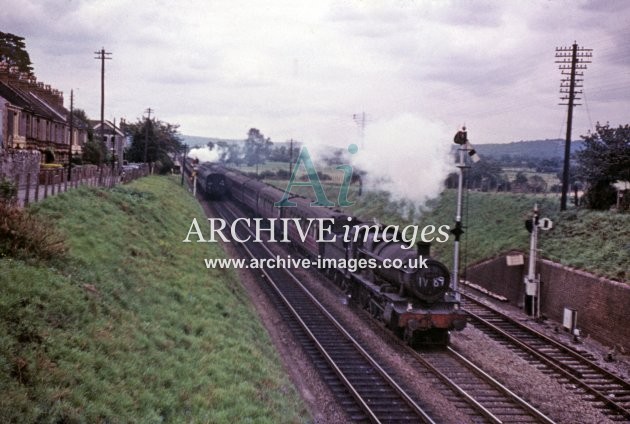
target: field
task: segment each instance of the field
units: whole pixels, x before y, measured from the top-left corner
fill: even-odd
[[[225,254],[215,244],[182,243],[193,217],[203,219],[203,213],[194,199],[178,185],[178,178],[150,177],[109,190],[84,187],[35,204],[36,213],[66,234],[69,251],[66,257],[46,262],[0,258],[0,422],[138,422],[202,422],[221,423],[244,422],[268,423],[309,421],[308,415],[286,375],[264,329],[256,318],[234,272],[223,270],[207,270],[203,265],[203,257],[220,257]]]
[[[544,180],[547,185],[547,190],[549,190],[552,186],[556,185],[560,185],[563,183],[561,181],[555,173],[543,172],[538,172],[534,169],[528,168],[516,168],[503,167],[503,175],[511,182],[515,180],[516,176],[519,172],[524,174],[528,179],[533,176],[539,176]]]

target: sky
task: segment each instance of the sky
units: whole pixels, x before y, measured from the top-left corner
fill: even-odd
[[[158,119],[179,125],[182,134],[243,140],[252,126],[274,141],[293,139],[319,145],[346,146],[350,143],[376,143],[395,149],[397,137],[431,137],[448,144],[457,130],[465,124],[472,144],[565,137],[567,107],[558,105],[561,73],[555,60],[555,49],[577,42],[580,47],[593,48],[593,59],[584,72],[582,105],[575,108],[573,131],[574,139],[594,128],[597,121],[618,125],[630,122],[630,1],[568,1],[448,1],[406,0],[392,1],[322,0],[315,1],[163,0],[0,0],[0,31],[24,36],[37,79],[63,91],[68,108],[70,90],[74,89],[76,107],[84,109],[92,119],[100,118],[100,62],[94,53],[104,47],[112,55],[105,65],[105,119],[136,121],[151,107]]]

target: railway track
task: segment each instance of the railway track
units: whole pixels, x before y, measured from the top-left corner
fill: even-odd
[[[530,404],[518,396],[482,370],[455,350],[449,347],[445,350],[421,352],[413,352],[413,354],[422,365],[428,368],[444,382],[451,387],[454,392],[464,398],[469,405],[473,406],[476,413],[481,413],[486,421],[493,423],[543,423],[550,424],[554,422]],[[475,416],[469,413],[472,420],[476,422]]]
[[[287,269],[262,269],[268,284],[260,284],[278,307],[280,313],[306,351],[350,418],[354,422],[393,423],[435,423],[431,417],[395,380],[382,366],[377,363],[341,325],[326,310]],[[250,257],[260,258],[273,256],[263,243],[242,243],[241,245]],[[230,220],[236,216],[225,203],[215,203],[217,211],[226,219]],[[248,229],[240,225],[237,229],[241,238],[246,238]]]
[[[462,306],[468,313],[473,324],[482,331],[504,344],[546,373],[553,376],[568,387],[573,389],[586,401],[590,402],[613,421],[630,422],[630,384],[594,363],[591,358],[572,348],[556,341],[537,331],[520,323],[469,295],[462,293]]]
[[[365,421],[402,423],[407,422],[433,422],[426,412],[421,410],[415,402],[389,377],[382,377],[387,373],[343,328],[307,290],[287,270],[262,270],[270,284],[261,285],[268,295],[335,395],[352,420],[359,422]],[[473,423],[554,423],[552,421],[499,383],[455,351],[426,353],[422,355],[409,349],[426,370],[445,387],[446,396],[468,415]],[[273,255],[265,246],[258,242],[243,246],[250,256],[258,258]],[[220,213],[227,219],[236,215],[223,203]],[[354,379],[359,381],[349,381],[348,375]],[[390,389],[393,385],[393,394]]]

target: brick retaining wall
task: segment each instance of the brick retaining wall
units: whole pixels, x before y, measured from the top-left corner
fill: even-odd
[[[630,312],[630,285],[610,280],[579,270],[574,269],[546,260],[538,260],[537,269],[541,276],[542,285],[541,292],[541,312],[554,321],[562,322],[564,307],[577,310],[577,326],[583,333],[609,346],[618,346],[630,351],[630,325],[628,325],[628,316]],[[523,292],[523,282],[526,266],[507,267],[506,253],[497,257],[486,260],[470,266],[467,270],[467,280],[505,297],[514,305],[522,306]]]
[[[506,256],[511,253],[521,253],[519,252],[511,252],[479,262],[468,267],[466,271],[466,279],[508,299],[511,304],[518,305],[522,304],[523,288],[523,280],[524,266],[507,266],[506,261]]]

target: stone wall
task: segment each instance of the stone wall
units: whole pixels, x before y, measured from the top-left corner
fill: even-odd
[[[19,181],[20,187],[26,186],[27,177],[30,173],[31,185],[37,180],[40,169],[41,152],[34,150],[8,150],[4,151],[0,150],[0,178],[16,181],[16,176],[19,176]]]
[[[626,351],[630,350],[630,328],[627,315],[630,311],[630,285],[610,280],[579,270],[574,269],[546,260],[538,260],[537,269],[541,277],[541,312],[554,321],[562,322],[564,308],[577,310],[577,325],[581,332],[609,346],[623,347]],[[497,294],[506,297],[511,304],[522,306],[524,287],[523,281],[526,270],[527,259],[525,255],[525,265],[511,267],[507,266],[506,258],[507,253],[470,266],[467,270],[467,280]]]

